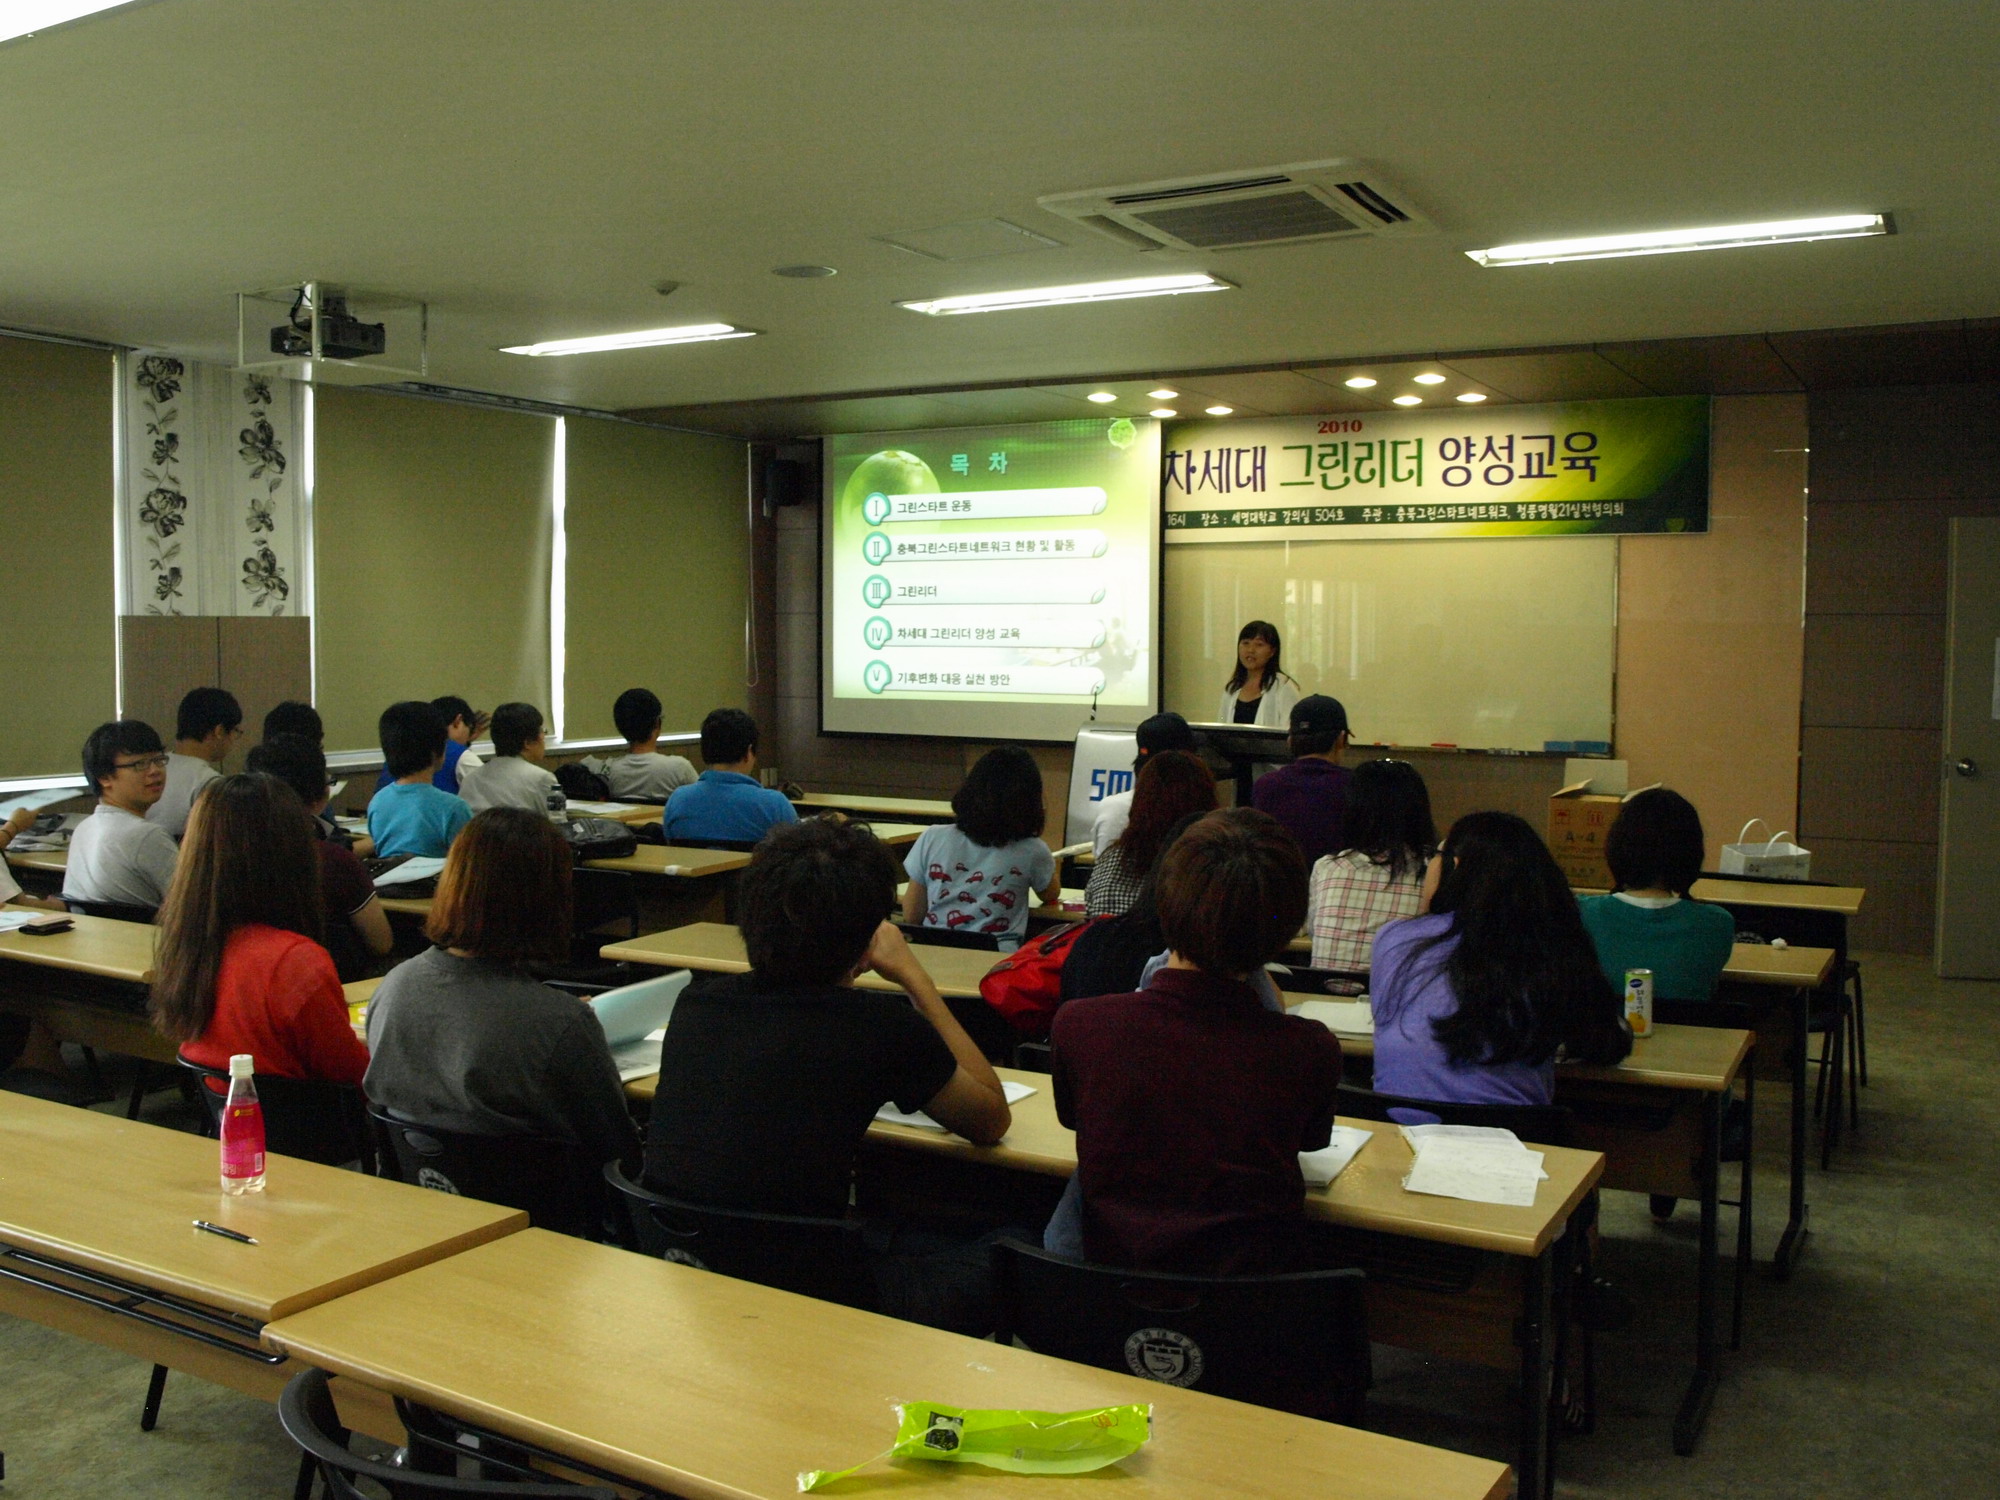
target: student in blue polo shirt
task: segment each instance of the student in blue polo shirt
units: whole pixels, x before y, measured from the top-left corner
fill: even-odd
[[[431,780],[444,761],[448,732],[445,714],[430,703],[411,700],[393,704],[380,716],[379,733],[390,784],[378,790],[368,806],[368,827],[378,858],[405,854],[442,858],[473,815],[464,799],[438,789]]]
[[[753,718],[741,709],[725,708],[709,712],[700,729],[701,754],[707,766],[695,783],[675,789],[665,805],[664,828],[668,842],[688,840],[754,844],[773,826],[797,821],[797,813],[783,793],[763,787],[756,779],[758,728]]]

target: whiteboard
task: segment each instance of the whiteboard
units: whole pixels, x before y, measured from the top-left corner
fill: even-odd
[[[1324,692],[1344,702],[1356,743],[1541,751],[1550,742],[1611,741],[1616,640],[1618,544],[1616,537],[1191,543],[1164,547],[1163,627],[1163,704],[1192,720],[1213,720],[1243,622],[1263,618],[1280,629],[1283,666],[1305,693]]]

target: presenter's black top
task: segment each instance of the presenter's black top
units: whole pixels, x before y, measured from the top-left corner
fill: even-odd
[[[1233,711],[1233,722],[1240,725],[1254,725],[1257,721],[1261,700],[1261,694],[1259,698],[1246,700],[1240,698],[1236,700]]]
[[[645,1183],[659,1193],[719,1207],[836,1218],[846,1213],[855,1157],[871,1119],[886,1101],[909,1113],[920,1110],[947,1085],[958,1064],[944,1041],[903,995],[835,986],[779,987],[752,972],[691,985],[678,1001],[662,1047],[660,1077],[646,1144]]]

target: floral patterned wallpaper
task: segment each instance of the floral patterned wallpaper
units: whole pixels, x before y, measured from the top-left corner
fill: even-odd
[[[190,361],[161,352],[137,351],[125,356],[126,496],[120,515],[127,542],[129,611],[171,615],[281,615],[299,611],[302,512],[299,477],[303,398],[297,383]]]

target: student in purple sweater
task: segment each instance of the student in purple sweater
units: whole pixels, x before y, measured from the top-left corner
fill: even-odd
[[[1574,898],[1542,840],[1525,821],[1511,814],[1484,811],[1461,818],[1444,841],[1430,914],[1384,926],[1374,941],[1371,968],[1375,1036],[1374,1085],[1383,1093],[1439,1102],[1544,1106],[1552,1101],[1555,1056],[1608,1065],[1623,1060],[1632,1046],[1618,997],[1604,976]],[[1416,1111],[1396,1111],[1406,1124],[1423,1122]]]

